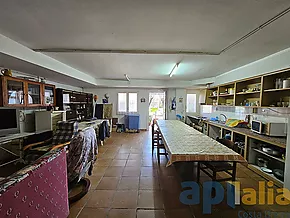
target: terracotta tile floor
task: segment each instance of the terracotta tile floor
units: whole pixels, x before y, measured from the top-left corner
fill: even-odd
[[[88,177],[92,183],[88,194],[80,200],[70,206],[70,213],[69,217],[74,218],[94,217],[99,218],[172,218],[225,217],[238,217],[239,212],[244,218],[250,211],[286,211],[290,212],[290,206],[281,206],[277,205],[269,206],[258,205],[252,206],[241,205],[232,210],[225,202],[213,206],[213,213],[205,216],[202,212],[202,204],[189,206],[183,205],[179,200],[179,196],[182,189],[180,183],[183,180],[194,180],[194,176],[184,171],[180,164],[169,167],[165,167],[167,160],[162,156],[160,165],[158,165],[156,154],[151,154],[151,134],[149,131],[132,134],[120,133],[112,133],[111,138],[107,139],[104,146],[99,147],[98,159],[95,164],[93,172],[93,176]],[[257,188],[258,182],[264,179],[243,166],[238,166],[237,176],[237,180],[241,181],[241,187],[250,187]],[[201,181],[211,181],[206,175],[202,174]]]

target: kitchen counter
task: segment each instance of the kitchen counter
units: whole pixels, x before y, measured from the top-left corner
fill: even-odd
[[[252,138],[263,141],[267,143],[271,144],[284,148],[286,148],[286,137],[272,137],[255,133],[251,131],[251,129],[244,128],[230,127],[229,127],[222,123],[211,121],[208,120],[204,122],[208,123],[207,124],[215,126],[232,131],[236,133],[244,135],[249,137]]]

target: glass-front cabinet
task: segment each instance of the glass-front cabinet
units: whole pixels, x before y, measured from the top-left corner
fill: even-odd
[[[11,78],[12,79],[5,78],[2,84],[4,85],[2,86],[4,89],[3,91],[2,89],[3,97],[3,104],[11,106],[24,106],[25,104],[24,94],[25,86],[24,82],[20,80]]]
[[[54,106],[55,104],[55,86],[46,84],[44,86],[44,105],[48,106],[49,105]]]
[[[42,92],[41,88],[41,84],[37,83],[29,82],[27,82],[27,91],[26,98],[27,106],[41,106],[42,104],[41,92]]]
[[[21,79],[7,76],[0,76],[1,83],[0,84],[0,106],[23,107],[38,107],[52,105],[50,106],[55,106],[55,86],[53,85]]]

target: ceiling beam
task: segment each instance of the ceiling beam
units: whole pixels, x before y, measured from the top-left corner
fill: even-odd
[[[140,50],[136,49],[132,50],[118,49],[77,49],[71,48],[73,49],[67,48],[44,48],[42,49],[34,49],[32,50],[36,52],[51,53],[90,53],[111,54],[146,54],[167,55],[219,55],[219,53],[213,52],[185,50]]]

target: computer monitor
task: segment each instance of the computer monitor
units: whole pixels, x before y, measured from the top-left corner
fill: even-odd
[[[0,107],[0,136],[5,136],[11,134],[15,134],[20,132],[19,121],[19,109],[3,107]]]

